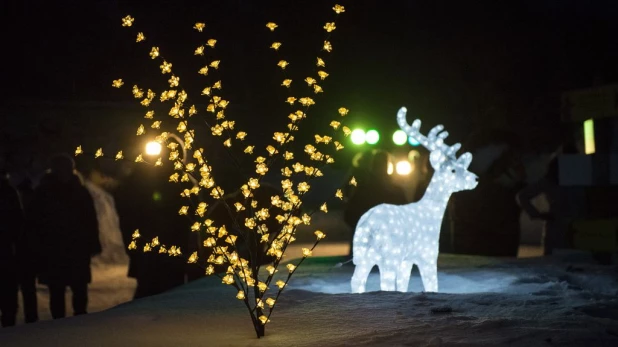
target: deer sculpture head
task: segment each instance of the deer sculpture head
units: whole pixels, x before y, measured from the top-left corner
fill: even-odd
[[[397,115],[397,120],[401,129],[420,143],[430,151],[430,163],[435,171],[424,196],[420,201],[403,205],[381,204],[370,209],[361,217],[356,227],[353,243],[353,261],[356,267],[350,283],[353,293],[361,293],[365,291],[367,278],[373,266],[377,265],[380,272],[380,290],[407,292],[412,267],[416,265],[419,269],[425,291],[438,292],[437,263],[439,248],[440,227],[449,198],[453,192],[475,189],[477,182],[477,176],[467,170],[473,157],[470,153],[464,153],[457,159],[456,152],[461,148],[460,144],[449,146],[443,143],[448,134],[441,125],[436,126],[425,136],[420,133],[421,120],[415,120],[410,126],[406,120],[406,108],[402,106]]]
[[[429,161],[435,172],[432,181],[436,182],[438,189],[446,190],[451,193],[466,190],[470,190],[475,188],[479,177],[467,170],[472,160],[472,155],[468,151],[457,158],[456,153],[461,147],[460,142],[448,147],[444,142],[445,138],[449,135],[442,125],[438,125],[431,129],[427,135],[422,135],[420,131],[421,121],[417,118],[410,126],[407,122],[406,117],[407,110],[404,106],[398,111],[397,120],[399,126],[407,135],[412,137],[430,151]],[[433,184],[429,189],[434,189]],[[428,190],[428,193],[433,193]]]

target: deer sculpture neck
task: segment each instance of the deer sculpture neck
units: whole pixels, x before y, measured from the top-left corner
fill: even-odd
[[[355,271],[351,281],[352,291],[357,293],[364,292],[367,278],[373,266],[378,265],[380,272],[381,290],[390,290],[407,291],[411,269],[415,264],[419,267],[425,291],[438,291],[437,272],[437,262],[441,222],[450,196],[453,192],[472,189],[476,187],[477,176],[467,170],[472,158],[471,153],[465,153],[458,158],[454,155],[460,147],[459,143],[449,147],[443,143],[448,134],[441,125],[436,126],[425,136],[420,133],[420,120],[416,120],[409,126],[406,120],[406,108],[401,108],[396,118],[401,129],[414,138],[430,151],[430,162],[434,170],[434,174],[422,199],[418,202],[400,206],[396,205],[383,204],[373,207],[360,218],[356,228],[353,244]]]

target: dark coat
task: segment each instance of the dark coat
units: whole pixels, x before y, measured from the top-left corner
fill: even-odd
[[[73,176],[68,182],[62,182],[52,174],[46,174],[36,189],[27,213],[29,220],[29,230],[35,239],[36,252],[39,282],[47,285],[51,282],[70,283],[91,282],[90,260],[92,256],[101,252],[101,246],[98,235],[98,222],[93,200],[90,194],[77,176]]]
[[[13,275],[17,268],[16,248],[18,239],[22,229],[23,223],[23,214],[17,191],[9,184],[8,180],[4,178],[0,178],[0,276],[4,277],[10,273]]]
[[[172,257],[158,253],[158,248],[150,252],[143,252],[144,243],[151,242],[154,237],[158,237],[161,244],[168,247],[172,245],[179,246],[184,256],[190,255],[187,245],[190,229],[189,219],[177,213],[180,206],[187,204],[188,200],[179,196],[180,186],[167,183],[169,172],[139,164],[134,165],[132,174],[119,186],[114,195],[125,247],[130,244],[133,232],[138,228],[141,236],[137,241],[139,247],[135,250],[127,250],[130,260],[128,272],[128,276],[137,279],[138,287],[136,291],[135,298],[157,294],[175,287],[184,284],[186,262],[183,257]]]

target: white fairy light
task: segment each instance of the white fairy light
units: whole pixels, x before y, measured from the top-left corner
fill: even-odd
[[[406,120],[406,108],[402,107],[399,111],[397,117],[398,124],[403,131],[430,151],[430,162],[435,171],[424,196],[420,201],[404,205],[381,204],[372,208],[361,217],[357,225],[353,242],[353,261],[356,266],[351,282],[352,293],[361,293],[365,291],[367,278],[374,265],[379,266],[381,290],[406,292],[413,264],[418,266],[425,292],[438,292],[437,269],[437,261],[439,250],[439,239],[442,220],[450,195],[454,192],[474,189],[477,184],[477,176],[467,170],[473,157],[470,153],[464,153],[458,158],[454,155],[461,145],[448,146],[443,143],[448,134],[442,125],[435,126],[426,137],[419,132],[421,123],[417,118],[410,126]]]

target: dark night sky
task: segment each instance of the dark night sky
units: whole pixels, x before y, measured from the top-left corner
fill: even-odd
[[[618,1],[539,0],[363,1],[341,0],[348,11],[339,18],[332,40],[334,47],[327,69],[331,76],[325,85],[324,106],[346,105],[356,113],[359,125],[370,119],[394,128],[394,111],[405,104],[414,114],[432,122],[447,121],[463,133],[481,125],[504,125],[519,130],[535,122],[544,127],[554,127],[559,118],[559,94],[565,90],[618,82]],[[112,79],[123,77],[129,85],[135,81],[148,86],[164,83],[155,64],[147,58],[147,48],[155,44],[165,51],[185,81],[200,77],[193,73],[195,62],[192,52],[199,37],[191,27],[197,20],[206,22],[208,33],[203,38],[215,37],[219,40],[217,51],[222,61],[221,73],[226,95],[236,105],[251,109],[250,117],[266,117],[273,104],[280,108],[284,92],[274,87],[282,78],[273,64],[278,60],[268,48],[274,37],[263,25],[269,20],[281,25],[274,36],[284,43],[281,54],[291,62],[290,72],[297,82],[306,76],[323,40],[322,24],[333,19],[332,1],[300,0],[251,1],[247,0],[152,1],[90,0],[4,0],[2,4],[5,68],[5,90],[1,98],[8,100],[22,99],[126,101],[131,96],[110,87]],[[149,40],[141,46],[134,43],[134,31],[120,27],[120,18],[131,13]],[[188,87],[197,89],[202,85],[187,83]]]

